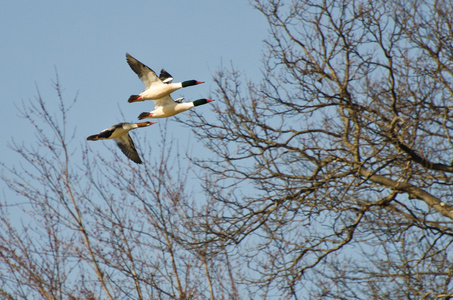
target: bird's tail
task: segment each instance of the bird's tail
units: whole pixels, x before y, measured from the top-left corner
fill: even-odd
[[[143,98],[139,95],[131,95],[128,100],[129,104],[130,103],[138,101],[144,101],[140,99]]]
[[[152,117],[152,114],[148,112],[145,112],[141,113],[138,117],[138,119],[143,120],[141,119]]]
[[[87,136],[87,140],[98,140],[99,138],[99,136],[97,135],[92,135],[88,137]]]

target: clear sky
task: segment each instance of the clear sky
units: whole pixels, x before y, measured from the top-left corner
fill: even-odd
[[[250,80],[260,80],[261,57],[268,28],[265,18],[244,0],[157,1],[153,0],[112,1],[82,0],[71,1],[25,0],[0,0],[0,92],[2,104],[0,111],[1,124],[0,137],[1,161],[9,166],[18,164],[21,158],[6,145],[13,139],[19,144],[33,145],[35,138],[32,125],[20,116],[21,102],[36,101],[37,89],[54,112],[58,113],[55,90],[51,87],[57,72],[64,91],[63,97],[69,102],[78,94],[78,99],[68,120],[70,128],[76,128],[74,142],[76,151],[74,156],[80,158],[82,147],[87,144],[96,152],[112,156],[102,143],[109,144],[126,160],[112,141],[98,142],[87,142],[85,138],[119,122],[138,122],[137,116],[142,112],[151,110],[154,105],[151,101],[132,103],[127,102],[130,95],[142,92],[144,88],[143,84],[127,64],[125,56],[127,52],[159,73],[163,67],[173,76],[175,82],[193,79],[206,82],[204,84],[179,90],[172,95],[174,99],[184,96],[186,102],[202,98],[213,98],[220,104],[222,99],[215,99],[211,93],[216,89],[211,76],[223,65],[228,66],[232,65],[245,73]],[[190,140],[198,148],[195,138],[190,138],[190,131],[181,124],[170,120],[167,129],[176,139],[187,140],[180,145],[185,146]],[[163,119],[157,119],[158,124],[134,132],[133,139],[144,138],[160,143],[159,124],[165,123]],[[15,204],[22,199],[12,192],[0,180],[0,200]],[[208,114],[212,108],[211,103],[196,108],[199,113]],[[181,114],[182,119],[188,116]]]
[[[13,136],[17,143],[30,143],[34,138],[29,124],[19,117],[18,109],[23,101],[34,101],[38,87],[44,99],[55,100],[55,93],[51,86],[57,69],[61,85],[65,88],[64,96],[69,102],[78,92],[78,101],[73,110],[69,121],[77,126],[75,140],[85,144],[85,138],[121,121],[136,122],[139,114],[144,111],[149,111],[154,107],[152,102],[126,103],[130,94],[137,94],[143,91],[144,86],[126,62],[124,53],[128,52],[139,60],[158,72],[163,68],[173,75],[175,83],[193,78],[207,83],[177,91],[172,95],[174,99],[184,96],[186,102],[201,98],[210,98],[215,87],[211,75],[223,65],[228,66],[232,64],[253,80],[261,78],[260,62],[268,27],[264,17],[245,1],[239,0],[224,1],[216,0],[188,1],[145,1],[141,0],[127,1],[2,1],[0,5],[0,78],[2,131],[0,130],[2,161],[11,163],[19,158],[6,146]],[[158,124],[136,132],[137,138],[144,134],[149,139],[157,136]],[[186,134],[179,123],[169,122],[169,130],[176,136]],[[196,108],[201,113],[209,113],[210,109],[209,104]],[[104,149],[96,145],[97,152]],[[163,119],[157,119],[157,123],[162,123]]]

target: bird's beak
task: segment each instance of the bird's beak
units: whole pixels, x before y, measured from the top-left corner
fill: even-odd
[[[205,82],[197,81],[196,80],[196,84],[201,84]]]
[[[216,100],[206,99],[207,104],[208,103]]]
[[[137,123],[137,126],[140,127],[144,127],[152,125],[158,123],[156,122],[140,122],[142,123]]]

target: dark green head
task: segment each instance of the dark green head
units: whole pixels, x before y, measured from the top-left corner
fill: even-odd
[[[194,106],[197,106],[205,104],[209,102],[211,102],[215,100],[205,99],[199,99],[194,101],[193,102]]]
[[[193,80],[190,80],[182,82],[182,87],[184,88],[190,86],[196,85],[204,83],[204,82]]]

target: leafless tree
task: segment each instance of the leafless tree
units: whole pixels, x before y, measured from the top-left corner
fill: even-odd
[[[452,1],[411,1],[302,0],[298,1],[256,0],[252,4],[267,18],[270,33],[264,55],[263,81],[251,81],[234,67],[220,69],[215,76],[217,103],[214,116],[195,115],[190,124],[195,124],[199,138],[217,157],[194,161],[210,175],[204,189],[215,199],[210,208],[197,217],[211,241],[224,249],[241,249],[240,254],[249,271],[248,276],[237,276],[242,283],[257,287],[262,295],[309,299],[437,299],[453,297],[452,267],[453,217],[452,161],[453,153],[453,7]]]
[[[127,160],[112,144],[107,157],[77,141],[67,117],[74,102],[66,103],[56,80],[57,100],[43,99],[40,95],[20,109],[36,135],[32,144],[14,140],[10,146],[22,159],[16,164],[2,163],[2,179],[17,196],[4,195],[0,208],[0,296],[6,299],[283,299],[447,299],[453,296],[452,156],[453,74],[453,4],[448,1],[304,1],[254,0],[253,5],[268,19],[270,36],[267,40],[263,60],[263,78],[251,81],[234,67],[220,69],[215,76],[217,104],[209,115],[190,112],[191,119],[187,121],[211,155],[186,157],[174,147],[163,126],[159,144],[142,139],[134,139],[145,163],[141,167]],[[192,186],[202,185],[204,194]]]
[[[75,126],[68,121],[69,113],[76,100],[69,103],[62,94],[62,89],[57,78],[54,87],[57,94],[56,99],[44,99],[41,95],[21,107],[22,116],[36,134],[36,140],[29,143],[13,140],[11,147],[21,158],[17,164],[2,163],[2,179],[17,196],[4,196],[0,208],[0,294],[3,299],[229,299],[235,296],[234,279],[227,270],[232,265],[225,261],[225,253],[213,253],[201,240],[193,225],[192,218],[197,198],[191,195],[192,191],[186,187],[190,167],[183,158],[179,160],[163,125],[159,143],[152,143],[136,139],[136,144],[141,150],[147,146],[148,158],[143,166],[132,163],[113,144],[110,148],[113,155],[105,148],[102,155],[84,146],[85,140],[76,139],[74,134]]]

